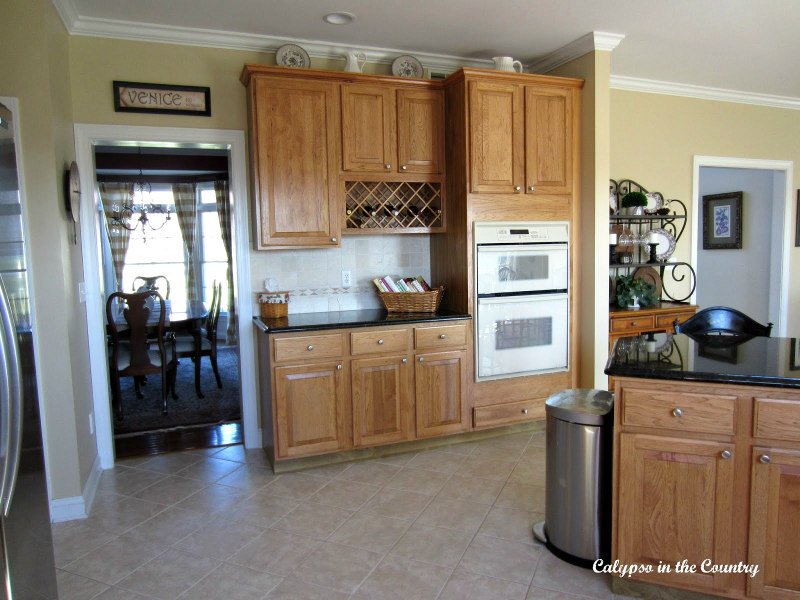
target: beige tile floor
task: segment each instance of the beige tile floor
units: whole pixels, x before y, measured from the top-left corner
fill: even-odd
[[[519,434],[460,446],[275,476],[261,451],[245,451],[241,446],[176,453],[119,461],[115,469],[103,473],[89,519],[53,525],[60,600],[134,600],[149,599],[235,600],[282,599],[471,599],[612,600],[608,578],[562,562],[534,541],[530,527],[544,516],[544,432]]]

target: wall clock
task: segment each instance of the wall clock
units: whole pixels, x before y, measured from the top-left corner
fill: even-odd
[[[71,219],[73,226],[73,243],[77,245],[77,223],[79,219],[81,195],[79,170],[76,162],[72,161],[66,175],[65,203],[67,212]]]

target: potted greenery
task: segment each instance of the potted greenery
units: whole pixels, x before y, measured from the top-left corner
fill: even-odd
[[[633,215],[639,215],[643,214],[644,208],[647,204],[647,198],[643,192],[633,191],[626,194],[621,201],[621,209],[625,212],[622,214]]]
[[[656,287],[652,284],[641,278],[637,279],[632,275],[620,275],[616,277],[616,285],[615,290],[617,303],[620,307],[627,308],[635,308],[652,306],[658,303],[658,299],[655,295]]]

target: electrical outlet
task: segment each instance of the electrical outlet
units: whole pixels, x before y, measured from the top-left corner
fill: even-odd
[[[352,280],[351,271],[347,270],[343,270],[341,273],[342,277],[342,287],[347,288],[352,287]]]

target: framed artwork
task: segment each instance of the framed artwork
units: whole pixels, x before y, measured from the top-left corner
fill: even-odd
[[[743,191],[703,196],[703,249],[742,249],[742,211]]]
[[[113,81],[114,108],[116,112],[130,112],[164,114],[175,114],[201,116],[211,116],[211,108],[210,87],[205,87],[144,83],[121,81]]]

